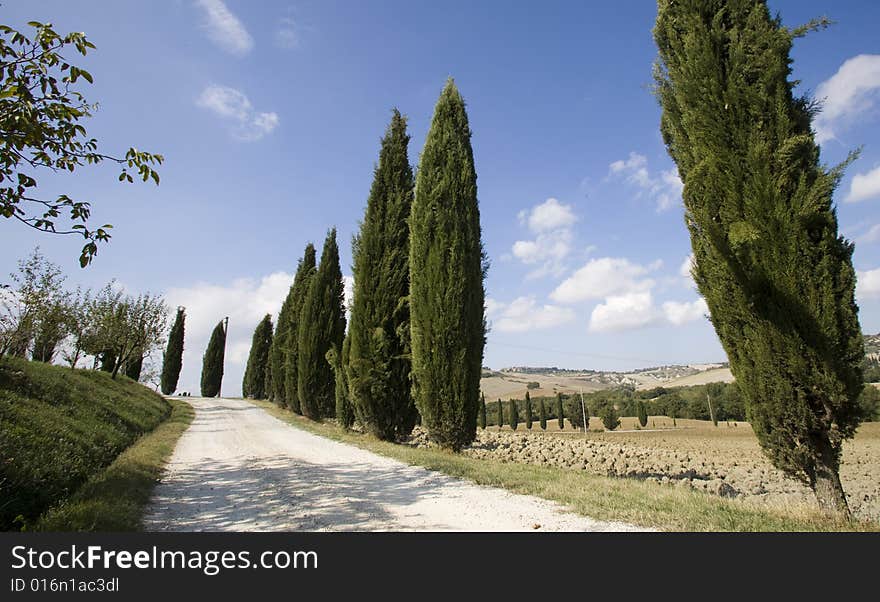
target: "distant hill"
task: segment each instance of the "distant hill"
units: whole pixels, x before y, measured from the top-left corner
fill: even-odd
[[[866,355],[875,357],[880,357],[880,333],[872,335],[863,335],[863,337]]]

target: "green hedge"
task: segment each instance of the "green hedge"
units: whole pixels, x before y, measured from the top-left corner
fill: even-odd
[[[0,358],[0,531],[18,530],[32,525],[42,513],[68,498],[84,483],[114,461],[118,455],[145,433],[153,429],[170,415],[171,405],[159,395],[121,375],[114,380],[106,372],[79,370],[10,358]]]

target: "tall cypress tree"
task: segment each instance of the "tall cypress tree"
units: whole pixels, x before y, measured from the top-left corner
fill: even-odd
[[[395,109],[389,126],[383,139],[363,222],[354,246],[354,297],[349,328],[351,341],[350,359],[348,366],[351,397],[360,422],[378,438],[392,441],[405,439],[412,432],[418,414],[412,398],[410,377],[409,272],[409,231],[408,222],[412,205],[414,181],[407,150],[409,139],[406,129],[406,119]]]
[[[542,430],[546,430],[547,426],[547,416],[544,398],[542,396],[539,401],[539,414],[540,426]]]
[[[502,400],[499,398],[497,401],[497,424],[500,431],[503,425],[503,409]]]
[[[345,367],[348,361],[350,352],[350,336],[345,336],[342,352],[340,354],[334,344],[327,353],[326,358],[333,372],[335,380],[335,416],[339,425],[346,429],[350,429],[355,417],[350,398],[350,391]]]
[[[253,334],[251,346],[242,385],[242,396],[257,399],[265,399],[265,386],[269,352],[273,336],[273,327],[271,315],[267,314],[258,324]]]
[[[648,417],[647,410],[645,402],[640,400],[637,405],[637,413],[638,421],[641,427],[645,427],[647,425]]]
[[[318,270],[310,280],[309,288],[299,315],[297,359],[298,394],[303,415],[315,420],[335,415],[336,387],[333,371],[326,359],[327,353],[333,346],[341,350],[345,331],[344,285],[340,267],[335,227],[329,231],[325,241]]]
[[[301,413],[296,392],[296,352],[297,340],[296,327],[303,300],[308,289],[309,280],[315,271],[315,247],[309,242],[305,248],[303,256],[299,261],[295,277],[279,312],[269,355],[271,382],[271,396],[279,405],[288,407],[297,413]],[[294,391],[289,391],[287,387],[292,387]]]
[[[203,366],[201,376],[201,396],[206,397],[215,397],[220,395],[224,364],[226,333],[227,320],[225,319],[219,322],[213,331],[203,358]]]
[[[485,430],[487,417],[486,414],[486,407],[485,396],[481,392],[480,404],[478,418],[478,424],[479,428]]]
[[[561,392],[557,392],[557,417],[558,425],[560,430],[564,430],[564,412],[563,397]]]
[[[533,417],[531,400],[530,393],[526,390],[525,399],[526,425],[527,429],[531,430],[533,423]]]
[[[853,244],[840,236],[832,196],[846,165],[825,169],[810,125],[817,106],[807,97],[795,97],[790,54],[793,40],[824,21],[789,31],[761,0],[660,0],[654,35],[658,46],[657,93],[663,111],[661,123],[663,138],[683,180],[686,218],[695,258],[693,276],[711,312],[711,321],[726,352],[760,444],[775,466],[812,487],[822,508],[844,515],[850,513],[838,474],[842,442],[853,436],[860,421],[858,398],[862,385],[863,346],[854,294],[856,281],[852,263]]]
[[[300,315],[311,281],[316,272],[315,249],[310,242],[305,248],[303,257],[299,263],[296,275],[291,289],[289,311],[285,317],[287,324],[285,331],[285,339],[283,343],[283,371],[284,384],[282,389],[285,396],[285,404],[296,413],[302,414],[301,403],[298,390],[298,355]]]
[[[160,387],[163,394],[170,395],[176,390],[182,365],[182,357],[184,346],[185,312],[185,307],[178,307],[176,317],[170,332],[165,352],[163,356],[163,364],[160,382]]]
[[[509,399],[509,424],[512,430],[517,430],[518,425],[519,421],[518,408],[517,403],[515,399]]]
[[[464,101],[451,78],[440,95],[420,160],[410,224],[411,313],[413,396],[431,439],[445,447],[457,450],[474,440],[479,399],[479,385],[485,340],[484,297],[483,283],[487,266],[482,244],[476,181],[470,131]]]

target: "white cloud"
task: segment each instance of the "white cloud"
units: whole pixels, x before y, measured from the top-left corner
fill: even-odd
[[[624,258],[605,258],[593,259],[560,284],[550,295],[552,300],[563,303],[573,303],[593,299],[599,299],[615,295],[625,295],[648,290],[653,287],[654,281],[644,277],[650,272],[659,268],[661,263],[656,262],[648,266],[635,264]]]
[[[222,391],[224,395],[238,395],[254,329],[259,322],[267,313],[273,315],[273,323],[293,281],[293,274],[277,272],[259,279],[238,279],[228,284],[199,283],[189,287],[173,288],[167,291],[166,298],[169,307],[186,306],[185,339],[183,366],[178,389],[198,395],[202,357],[213,329],[219,321],[228,316],[229,325]]]
[[[859,301],[880,298],[880,268],[864,271],[857,271],[857,284],[856,295]]]
[[[208,85],[196,101],[196,105],[209,111],[229,122],[232,126],[232,133],[235,138],[244,141],[255,141],[272,132],[279,125],[279,116],[273,112],[256,112],[245,94],[234,88],[217,85]]]
[[[814,125],[816,140],[820,143],[835,139],[839,131],[855,124],[857,117],[872,110],[880,94],[880,55],[862,54],[846,60],[832,77],[817,86],[816,96],[823,104],[821,113],[815,118]]]
[[[669,170],[661,171],[659,175],[652,175],[647,166],[647,157],[632,151],[627,159],[614,161],[609,166],[609,177],[624,177],[626,182],[639,188],[641,193],[647,194],[654,202],[657,212],[663,212],[681,203],[683,185],[675,168]]]
[[[486,307],[487,319],[494,317],[498,318],[492,321],[492,326],[501,332],[524,332],[534,330],[552,328],[575,320],[575,314],[573,310],[553,305],[538,305],[534,296],[524,296],[516,299],[510,303],[506,304],[490,298],[486,300]]]
[[[851,182],[850,191],[845,200],[847,202],[855,202],[867,200],[873,198],[880,197],[880,165],[864,174],[860,173],[854,175]]]
[[[286,49],[295,48],[299,43],[299,36],[296,23],[292,17],[284,17],[279,20],[277,28],[275,32],[275,42],[278,47]]]
[[[578,218],[570,205],[564,205],[554,198],[549,199],[529,210],[520,211],[518,215],[520,222],[528,228],[536,237],[531,240],[517,240],[512,247],[513,256],[525,264],[539,266],[528,277],[536,277],[551,273],[559,274],[563,268],[563,261],[571,252],[574,235],[572,228]]]
[[[663,303],[662,308],[664,316],[668,322],[677,326],[700,319],[709,313],[705,299],[702,297],[692,302],[682,302],[670,301]]]
[[[203,26],[206,30],[209,38],[223,50],[234,55],[241,56],[248,53],[254,46],[253,39],[237,16],[231,12],[222,0],[196,0],[195,4],[203,11]]]
[[[589,330],[595,332],[606,332],[626,330],[639,328],[654,324],[661,320],[663,316],[654,305],[650,291],[608,296],[605,301],[594,308],[591,314],[589,325]]]
[[[880,240],[880,223],[879,223],[872,226],[863,234],[856,239],[857,242],[866,243],[876,242],[876,241]]]

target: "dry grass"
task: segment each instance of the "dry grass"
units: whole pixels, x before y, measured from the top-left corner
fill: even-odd
[[[562,503],[580,514],[603,520],[612,520],[672,531],[805,531],[880,530],[880,525],[861,522],[847,523],[834,520],[816,512],[808,507],[762,507],[743,500],[722,498],[682,488],[666,487],[646,482],[597,476],[584,472],[551,467],[477,459],[436,449],[418,448],[387,443],[366,435],[345,431],[330,423],[315,423],[262,400],[255,404],[295,427],[350,444],[411,464],[470,480],[483,485],[501,487],[519,493],[534,495]]]

